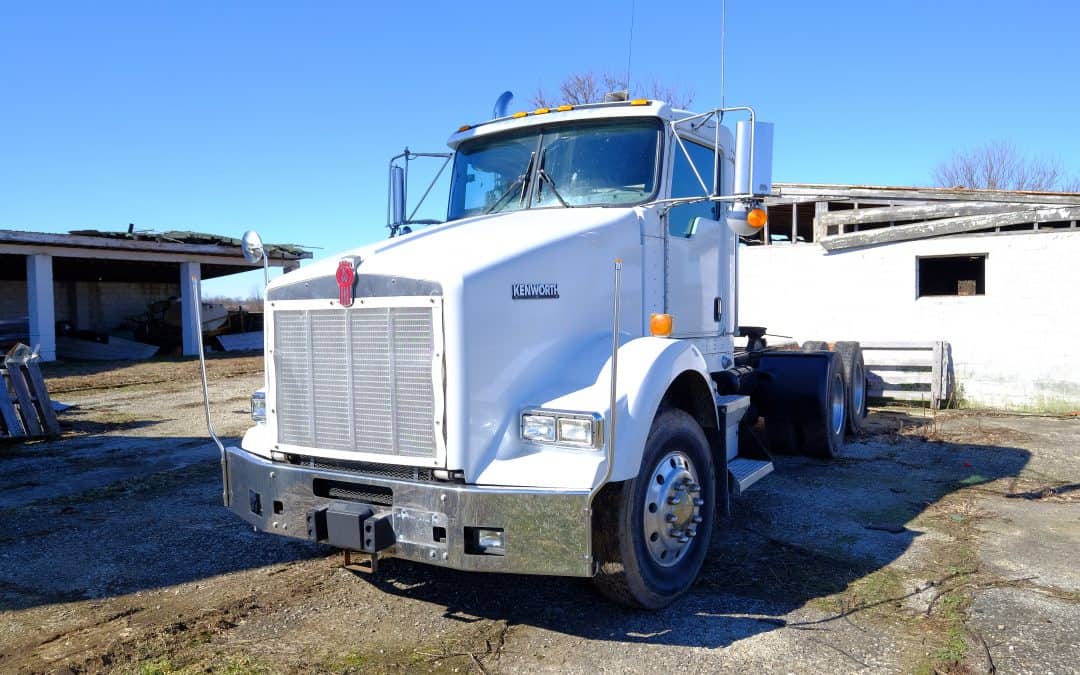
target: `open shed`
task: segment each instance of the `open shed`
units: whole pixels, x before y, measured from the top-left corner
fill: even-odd
[[[190,280],[215,278],[259,268],[242,258],[239,239],[192,232],[107,232],[84,230],[63,234],[0,230],[0,323],[9,335],[25,331],[32,346],[38,347],[42,360],[56,360],[56,327],[61,321],[79,330],[107,333],[130,316],[145,311],[152,302],[178,297],[182,319],[182,352],[196,354],[201,332],[196,321]],[[297,268],[302,260],[311,258],[311,253],[296,245],[266,245],[268,263],[287,272]]]

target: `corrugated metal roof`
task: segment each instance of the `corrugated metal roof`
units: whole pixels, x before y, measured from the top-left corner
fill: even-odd
[[[240,247],[240,239],[221,235],[191,231],[168,231],[164,232],[138,231],[128,232],[124,231],[72,230],[68,234],[111,239],[165,243],[200,245],[213,245],[227,247]],[[266,252],[269,257],[276,258],[282,257],[299,259],[310,258],[311,254],[304,246],[295,244],[265,244]]]

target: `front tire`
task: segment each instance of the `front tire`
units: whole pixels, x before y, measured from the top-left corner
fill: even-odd
[[[661,412],[653,423],[645,447],[639,474],[634,479],[606,487],[597,498],[594,508],[594,547],[600,567],[593,581],[601,593],[618,603],[637,608],[659,609],[668,605],[688,590],[698,575],[708,549],[715,517],[716,483],[710,447],[703,431],[694,418],[683,410],[670,409]]]

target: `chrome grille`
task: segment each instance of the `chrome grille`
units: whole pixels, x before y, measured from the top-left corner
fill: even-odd
[[[436,456],[434,379],[432,367],[435,344],[432,307],[356,307],[348,309],[282,310],[274,312],[276,408],[279,443],[309,448],[352,451],[382,455],[430,458]]]

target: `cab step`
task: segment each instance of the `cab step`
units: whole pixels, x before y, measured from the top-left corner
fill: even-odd
[[[754,484],[772,472],[774,468],[772,461],[737,457],[728,461],[728,470],[731,480],[732,490],[736,496],[740,496]]]

